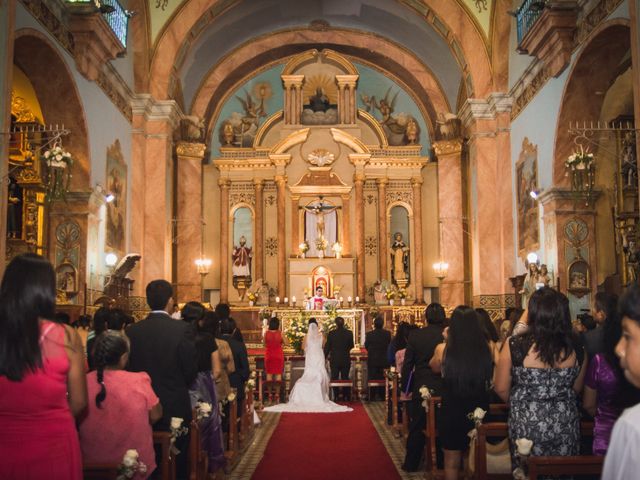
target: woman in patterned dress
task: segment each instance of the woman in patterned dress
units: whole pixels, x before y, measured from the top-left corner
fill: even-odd
[[[515,440],[523,437],[533,441],[532,454],[538,456],[563,456],[579,454],[579,414],[576,397],[582,389],[586,367],[586,354],[572,332],[568,302],[565,296],[548,287],[543,287],[531,295],[528,312],[529,328],[527,333],[511,337],[508,342],[509,348],[502,349],[495,374],[495,392],[510,404],[508,424],[512,450],[512,460],[515,466]]]

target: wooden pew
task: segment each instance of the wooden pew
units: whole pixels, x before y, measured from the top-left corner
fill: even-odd
[[[437,440],[436,409],[441,407],[442,397],[431,397],[428,403],[428,410],[426,414],[425,443],[424,458],[425,456],[425,472],[427,477],[433,477],[438,472],[436,459],[437,455],[436,438]]]
[[[97,464],[85,463],[83,467],[83,476],[84,480],[116,480],[118,475],[118,471],[121,465],[115,464]]]
[[[503,474],[499,473],[487,473],[487,437],[497,438],[495,437],[508,438],[508,424],[505,422],[491,422],[480,425],[477,430],[477,437],[475,455],[475,478],[478,480],[485,480],[512,479],[513,477],[511,472]]]
[[[239,452],[239,435],[237,409],[237,398],[234,398],[234,400],[228,403],[228,407],[229,411],[228,416],[229,416],[228,423],[228,431],[226,435],[225,450],[225,456],[230,467],[237,459]],[[231,390],[235,392],[235,388]]]
[[[175,480],[176,476],[176,470],[175,457],[171,453],[171,436],[170,432],[156,431],[153,434],[153,439],[154,445],[159,445],[161,449],[161,461],[157,468],[160,468],[160,476],[161,480]]]
[[[250,443],[253,437],[254,431],[254,410],[253,389],[247,389],[245,400],[243,401],[242,414],[240,421],[240,449],[246,448]]]
[[[603,468],[604,456],[585,455],[583,456],[532,456],[528,459],[529,473],[529,479],[534,480],[543,475],[565,475],[569,474],[578,475],[591,475],[600,476]]]
[[[202,440],[200,428],[197,419],[197,413],[194,408],[192,415],[192,419],[190,427],[189,456],[190,480],[206,480],[208,473],[208,453],[202,449]]]

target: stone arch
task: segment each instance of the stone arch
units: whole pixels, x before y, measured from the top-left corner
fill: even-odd
[[[431,12],[426,18],[434,19],[434,14],[450,28],[447,40],[453,54],[457,57],[463,70],[470,75],[475,96],[485,98],[493,89],[492,67],[486,46],[485,40],[467,11],[455,1],[425,0],[424,2]],[[188,48],[188,43],[194,40],[191,30],[205,18],[211,22],[215,21],[216,15],[210,12],[217,2],[211,0],[199,2],[183,2],[163,29],[155,45],[150,67],[150,78],[154,78],[150,92],[157,100],[167,100],[170,96],[171,85],[176,81],[172,77],[177,59],[184,50]],[[455,40],[464,57],[460,59],[453,45]],[[478,45],[483,45],[482,53],[478,54]]]
[[[33,85],[41,107],[45,123],[63,124],[72,132],[63,141],[65,148],[72,153],[75,161],[71,181],[71,191],[87,191],[90,187],[90,157],[87,127],[83,105],[75,82],[69,68],[57,49],[46,36],[34,29],[26,28],[15,31],[14,62],[27,76]]]
[[[241,46],[226,57],[208,73],[198,90],[189,113],[205,119],[209,136],[213,127],[212,120],[215,116],[215,109],[223,104],[224,97],[240,82],[246,77],[254,74],[256,69],[277,59],[284,59],[289,56],[296,55],[322,44],[322,48],[328,48],[356,58],[362,58],[365,62],[385,66],[385,70],[394,73],[425,108],[425,120],[432,120],[426,125],[430,128],[429,135],[434,139],[435,121],[438,112],[452,111],[441,86],[430,70],[409,52],[387,40],[357,32],[341,30],[332,30],[332,44],[323,43],[326,39],[325,33],[302,30],[289,30],[260,38]],[[396,63],[393,58],[403,58],[403,64]],[[368,48],[355,47],[362,44]]]
[[[598,119],[604,100],[603,96],[593,95],[598,91],[606,91],[616,74],[616,67],[625,55],[630,46],[629,20],[617,19],[603,24],[593,32],[578,54],[570,72],[564,88],[556,129],[554,148],[553,173],[553,185],[568,187],[569,181],[565,174],[564,162],[573,151],[575,147],[571,136],[568,131],[569,123],[577,121],[590,121]]]

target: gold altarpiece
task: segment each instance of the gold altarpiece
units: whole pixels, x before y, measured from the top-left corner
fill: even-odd
[[[327,274],[328,294],[338,297],[373,301],[373,286],[382,281],[399,284],[406,289],[409,303],[424,301],[424,288],[439,286],[429,269],[438,256],[438,200],[436,166],[421,154],[422,146],[414,141],[402,146],[390,146],[382,122],[366,111],[356,108],[359,74],[349,59],[329,50],[311,50],[291,59],[281,74],[284,97],[283,109],[262,121],[251,147],[232,146],[234,136],[232,128],[221,133],[228,145],[221,146],[219,157],[203,167],[203,250],[205,255],[220,262],[204,280],[203,288],[220,292],[220,300],[239,306],[248,304],[251,285],[262,284],[263,294],[257,304],[273,304],[276,296],[282,301],[296,297],[298,307],[314,287],[314,273],[320,266]],[[402,240],[407,246],[406,275],[394,282],[394,233],[390,219],[397,210],[406,215],[407,234]],[[304,120],[303,105],[315,90],[317,100],[336,107],[336,121],[328,124],[310,124]],[[323,238],[325,233],[339,244],[339,254],[328,244],[324,255],[310,255],[300,247],[312,237]],[[250,261],[248,270],[236,265],[240,244],[239,225],[248,247],[243,254]],[[315,207],[316,216],[315,226],[308,219]],[[315,83],[318,78],[325,79],[321,86]]]

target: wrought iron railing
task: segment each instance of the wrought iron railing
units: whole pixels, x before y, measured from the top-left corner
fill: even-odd
[[[124,48],[126,49],[127,45],[128,28],[129,14],[124,7],[120,4],[119,0],[66,0],[67,3],[76,4],[86,4],[89,9],[89,5],[93,5],[100,10],[105,20]]]
[[[541,15],[548,1],[549,0],[525,0],[518,9],[516,13],[517,29],[518,44],[520,44],[526,35]]]

